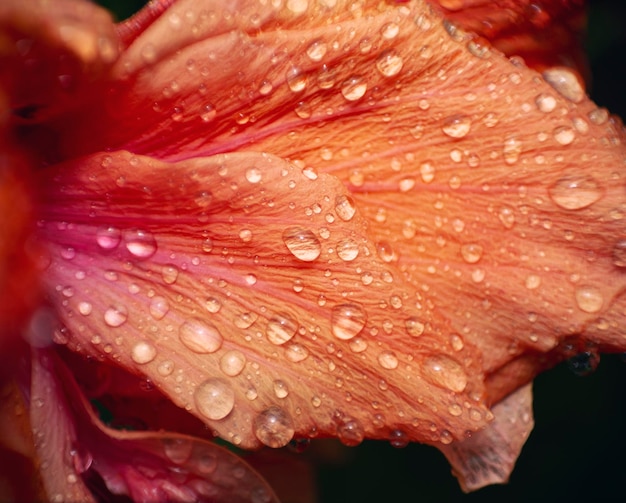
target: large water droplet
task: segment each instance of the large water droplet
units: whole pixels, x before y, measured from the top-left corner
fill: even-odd
[[[575,298],[579,309],[587,313],[595,313],[601,310],[604,301],[602,293],[599,289],[591,286],[581,286],[575,290]]]
[[[462,392],[466,387],[468,378],[462,366],[454,360],[444,355],[436,355],[425,359],[422,371],[425,378],[434,384],[450,390],[454,392]]]
[[[323,41],[317,40],[309,45],[306,51],[308,57],[313,61],[318,62],[322,60],[325,55],[327,51],[327,45]]]
[[[339,439],[344,445],[352,447],[361,444],[364,438],[364,431],[363,427],[359,421],[355,419],[343,419],[337,427],[337,435]]]
[[[346,221],[350,221],[354,216],[356,212],[356,207],[354,202],[352,198],[346,195],[336,196],[335,206],[335,210],[337,214],[342,220]]]
[[[253,167],[247,169],[245,174],[246,180],[250,183],[254,184],[259,183],[262,179],[262,172],[259,168]]]
[[[114,227],[102,227],[97,230],[96,235],[96,239],[97,243],[102,249],[106,250],[110,250],[114,249],[118,246],[121,241],[121,231]]]
[[[287,411],[277,406],[272,406],[262,412],[254,419],[253,426],[254,433],[258,440],[268,447],[277,448],[283,447],[291,441],[295,432],[292,418]]]
[[[298,323],[290,316],[286,314],[277,314],[268,320],[268,323],[266,329],[266,334],[270,342],[276,345],[281,345],[292,339],[298,328]]]
[[[209,419],[214,420],[219,420],[224,418],[233,410],[235,399],[235,395],[233,390],[229,383],[222,379],[216,378],[209,378],[198,386],[194,393],[194,401],[200,413]]]
[[[227,352],[221,357],[220,362],[220,369],[227,375],[231,377],[237,376],[242,372],[244,368],[246,363],[246,359],[245,355],[241,352],[237,350],[232,350]]]
[[[299,227],[289,227],[282,234],[283,241],[293,256],[302,261],[309,262],[316,260],[321,255],[321,244],[317,237],[310,230]]]
[[[367,82],[363,78],[358,76],[354,76],[345,81],[342,86],[341,92],[345,99],[349,101],[356,101],[362,98],[365,94],[367,90]]]
[[[395,51],[391,50],[382,53],[377,60],[376,65],[377,69],[380,73],[386,77],[391,77],[397,75],[401,70],[403,66],[403,62],[402,57],[398,55]]]
[[[306,88],[308,81],[307,75],[302,73],[298,68],[292,67],[287,73],[286,77],[287,83],[289,87],[292,92],[301,92]]]
[[[570,176],[562,178],[549,188],[549,194],[554,203],[563,208],[569,210],[578,210],[590,206],[602,197],[602,191],[594,179],[588,176],[582,175],[577,176]]]
[[[111,306],[105,311],[104,316],[104,320],[107,325],[111,327],[118,327],[125,323],[128,317],[128,312],[125,306],[121,305],[114,305],[116,306]]]
[[[385,369],[392,370],[397,368],[399,363],[397,357],[394,352],[390,351],[384,351],[378,355],[378,363]]]
[[[156,241],[153,235],[147,231],[139,230],[129,230],[124,233],[125,244],[128,251],[137,258],[144,259],[151,257],[156,253],[157,247]]]
[[[138,364],[145,364],[153,361],[157,354],[156,348],[149,342],[145,341],[141,341],[134,345],[131,351],[131,357],[134,362]]]
[[[556,67],[548,69],[543,72],[544,79],[559,93],[566,98],[575,103],[579,103],[584,99],[585,95],[584,89],[575,73],[570,69],[563,67]]]
[[[291,343],[286,346],[285,353],[286,358],[290,361],[296,363],[300,362],[306,359],[309,355],[309,351],[307,347],[301,344],[295,343]]]
[[[367,320],[367,315],[362,306],[353,303],[336,305],[332,310],[331,317],[331,329],[334,336],[345,341],[351,339],[360,333],[363,329]]]
[[[196,318],[191,318],[183,323],[179,329],[179,337],[181,341],[187,348],[196,353],[202,354],[216,352],[221,346],[224,338],[215,326],[200,319]]]
[[[442,126],[442,131],[448,136],[452,138],[462,138],[466,136],[469,132],[471,128],[471,120],[468,116],[462,115],[454,115],[445,119]]]
[[[359,248],[357,243],[351,239],[347,239],[340,241],[337,245],[337,253],[339,257],[343,260],[347,262],[354,260],[358,256],[359,252]]]

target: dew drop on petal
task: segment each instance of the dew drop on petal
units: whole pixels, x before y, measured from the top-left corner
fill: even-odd
[[[395,51],[390,50],[382,53],[377,60],[376,65],[377,70],[385,77],[391,77],[397,75],[401,70],[403,66],[403,62],[402,57],[398,55]]]
[[[483,252],[483,247],[477,244],[466,244],[461,246],[461,254],[464,261],[470,264],[476,263],[481,259]]]
[[[308,79],[306,75],[302,73],[298,68],[292,67],[287,73],[286,78],[288,86],[292,92],[297,93],[303,91],[306,87],[308,83]]]
[[[157,296],[152,298],[150,302],[149,311],[152,317],[156,320],[160,320],[168,313],[169,309],[169,302],[163,297]]]
[[[571,176],[562,178],[548,189],[549,194],[554,203],[563,209],[572,210],[578,210],[590,206],[602,197],[603,192],[594,179],[588,176],[581,175],[579,176]]]
[[[207,311],[214,314],[220,311],[221,307],[221,303],[218,299],[211,297],[205,301],[205,307]]]
[[[269,319],[266,329],[266,334],[270,342],[276,345],[281,345],[292,339],[298,328],[298,323],[290,316],[286,314],[278,314]]]
[[[543,77],[556,91],[569,100],[575,103],[579,103],[584,99],[585,95],[584,89],[575,73],[570,69],[563,67],[556,67],[548,69],[543,72]]]
[[[276,380],[273,382],[273,386],[274,392],[276,397],[281,399],[287,397],[289,393],[288,387],[287,386],[285,382],[281,380]]]
[[[161,376],[166,377],[172,374],[172,373],[174,369],[174,362],[170,360],[163,360],[157,367],[157,371]]]
[[[394,352],[390,351],[384,351],[378,355],[378,363],[385,369],[392,370],[397,368],[399,363],[397,357]]]
[[[556,99],[552,96],[548,94],[539,94],[535,99],[535,103],[537,107],[541,112],[548,113],[552,111],[556,108],[557,103]]]
[[[285,347],[285,355],[288,360],[292,362],[297,363],[302,361],[306,359],[309,355],[309,351],[307,347],[301,344],[295,343],[291,343]]]
[[[245,355],[241,352],[237,350],[230,350],[223,354],[220,360],[220,368],[225,375],[232,377],[234,377],[240,374],[243,370],[246,364],[246,359]]]
[[[362,98],[365,94],[367,90],[367,83],[362,77],[354,76],[345,81],[342,86],[341,91],[344,98],[349,101],[356,101]]]
[[[622,239],[616,243],[613,249],[612,258],[613,264],[617,267],[622,268],[626,268],[626,239]]]
[[[363,329],[367,320],[367,315],[362,306],[354,303],[336,305],[332,310],[331,317],[331,329],[334,336],[342,340],[347,340],[351,339],[360,333]]]
[[[291,441],[295,432],[292,418],[287,411],[277,406],[272,406],[259,414],[253,421],[253,431],[258,440],[265,445],[274,448],[278,448],[283,447]]]
[[[400,29],[398,24],[392,22],[384,25],[381,29],[380,33],[383,38],[389,40],[394,39],[398,34]]]
[[[522,142],[514,138],[509,138],[505,141],[503,149],[504,159],[506,163],[510,165],[515,164],[518,160],[522,152]]]
[[[363,427],[359,421],[355,419],[343,419],[337,427],[337,435],[342,444],[352,447],[361,444],[364,438],[364,431]]]
[[[553,131],[553,135],[556,141],[561,145],[569,145],[574,141],[575,137],[575,132],[573,128],[566,126],[559,126]]]
[[[338,216],[344,221],[350,221],[354,216],[356,212],[356,207],[354,202],[352,198],[346,195],[336,196],[335,205],[335,210]]]
[[[288,9],[295,14],[301,14],[307,11],[308,7],[308,0],[287,0],[286,4]]]
[[[349,262],[357,258],[359,252],[359,248],[357,243],[351,239],[341,240],[337,245],[337,253],[340,258],[344,261]]]
[[[154,360],[157,354],[156,348],[150,343],[145,341],[141,341],[134,345],[131,351],[131,357],[134,362],[138,364],[145,364],[150,362]]]
[[[177,267],[173,265],[165,265],[162,269],[161,273],[163,281],[167,284],[174,284],[178,277],[179,272]]]
[[[128,317],[128,312],[125,306],[121,305],[114,305],[116,306],[111,306],[105,311],[104,316],[104,320],[107,325],[111,327],[118,327],[125,323]]]
[[[209,378],[199,385],[194,392],[194,401],[200,413],[209,419],[214,420],[219,420],[224,418],[234,409],[235,394],[229,383],[219,378]]]
[[[456,139],[465,137],[469,133],[471,126],[471,120],[468,116],[462,115],[453,115],[453,116],[446,118],[442,126],[442,131],[448,136]]]
[[[252,167],[247,169],[245,174],[246,180],[250,183],[255,184],[259,183],[262,179],[262,171],[256,167]]]
[[[411,317],[405,320],[405,327],[408,334],[413,337],[419,337],[424,333],[425,329],[425,325],[417,317]]]
[[[77,305],[79,313],[85,316],[89,315],[92,311],[92,303],[82,301]]]
[[[191,456],[193,448],[193,443],[190,439],[182,438],[169,438],[163,440],[164,453],[174,464],[181,464],[187,461]]]
[[[429,162],[425,162],[421,164],[419,169],[422,180],[426,183],[429,183],[433,181],[435,174],[435,169],[433,165]]]
[[[110,250],[114,249],[118,246],[121,241],[122,236],[120,230],[114,227],[107,226],[99,228],[96,233],[96,239],[97,243],[102,249],[106,250]]]
[[[588,313],[595,313],[601,310],[604,302],[602,292],[597,288],[589,286],[581,286],[575,290],[575,297],[578,308],[582,311]]]
[[[498,215],[498,218],[502,224],[505,228],[510,229],[515,225],[515,217],[514,210],[507,206],[500,208]]]
[[[316,260],[321,255],[321,244],[317,237],[310,230],[299,227],[289,227],[283,232],[282,237],[284,243],[293,256],[302,261],[309,262]]]
[[[317,40],[311,43],[308,47],[306,51],[307,56],[313,61],[318,62],[322,60],[325,55],[327,51],[327,45],[323,41]]]
[[[426,358],[423,365],[422,370],[424,378],[436,385],[450,390],[454,392],[462,392],[467,385],[467,376],[462,366],[454,360],[444,355],[437,355]]]
[[[218,350],[221,346],[223,341],[223,337],[216,327],[209,323],[197,318],[191,318],[183,323],[179,329],[179,337],[182,343],[189,349],[194,352],[199,354],[212,353]]]
[[[128,251],[137,258],[144,259],[151,257],[156,253],[157,247],[156,241],[153,235],[147,231],[139,230],[130,230],[124,233],[125,244]]]

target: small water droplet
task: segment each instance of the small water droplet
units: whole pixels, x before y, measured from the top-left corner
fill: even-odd
[[[500,209],[498,214],[498,218],[505,228],[510,229],[515,225],[515,215],[513,209],[505,206]]]
[[[128,251],[137,258],[144,259],[150,258],[152,256],[156,253],[157,247],[156,241],[153,235],[147,231],[139,230],[129,230],[124,233],[125,244]]]
[[[89,315],[92,311],[92,304],[88,302],[83,301],[78,303],[78,310],[81,315],[85,316]]]
[[[290,361],[296,363],[300,362],[306,359],[309,355],[309,351],[307,347],[301,344],[295,343],[291,343],[286,346],[285,353],[286,358]]]
[[[481,259],[483,252],[483,247],[477,244],[466,244],[461,246],[461,254],[464,261],[471,264],[477,263]]]
[[[106,250],[110,250],[114,249],[118,246],[121,241],[122,236],[120,230],[114,227],[107,226],[99,228],[96,233],[96,239],[97,243],[102,249]]]
[[[310,230],[299,227],[289,227],[283,232],[282,237],[283,241],[293,256],[302,261],[309,262],[316,260],[321,255],[321,244],[317,237]]]
[[[399,363],[397,357],[394,352],[390,351],[382,351],[378,356],[378,363],[385,369],[392,370],[397,368]]]
[[[173,265],[165,265],[162,269],[162,275],[163,281],[167,284],[174,284],[178,277],[179,272],[177,267]]]
[[[172,373],[174,369],[174,362],[170,360],[164,360],[164,361],[160,363],[157,367],[157,371],[161,376],[166,377],[172,374]]]
[[[504,159],[506,163],[510,165],[515,164],[518,160],[522,152],[522,142],[514,138],[509,138],[505,141],[503,149]]]
[[[168,313],[169,309],[169,305],[168,301],[163,297],[157,296],[152,298],[149,307],[149,311],[152,317],[156,320],[160,320]]]
[[[389,440],[392,447],[397,448],[403,448],[407,446],[409,442],[407,435],[401,430],[395,429],[390,434]]]
[[[352,339],[351,339],[349,343],[350,350],[355,353],[360,353],[366,350],[368,346],[366,341],[360,337],[356,337]]]
[[[419,169],[422,180],[426,183],[430,183],[434,179],[435,173],[435,169],[433,165],[429,162],[425,162],[421,164]]]
[[[285,382],[281,380],[276,380],[273,382],[273,386],[274,392],[277,398],[282,399],[287,397],[289,393],[288,387],[287,386]]]
[[[358,304],[351,303],[337,305],[332,309],[331,318],[331,329],[334,336],[342,340],[347,340],[351,339],[360,333],[363,329],[367,320],[367,315],[364,309]]]
[[[235,401],[235,394],[229,383],[219,378],[209,378],[199,385],[194,392],[194,401],[200,413],[209,419],[214,420],[219,420],[225,418],[233,410]]]
[[[377,69],[383,76],[388,77],[392,77],[398,74],[401,70],[403,66],[403,62],[402,57],[398,55],[395,51],[391,50],[382,53],[377,60],[376,65]]]
[[[554,203],[562,208],[569,210],[578,210],[590,206],[601,198],[603,193],[594,179],[588,176],[580,175],[563,177],[548,189],[549,194]]]
[[[104,316],[104,320],[107,325],[111,327],[118,327],[125,323],[128,317],[128,312],[125,306],[121,305],[114,305],[116,306],[111,306],[105,311]]]
[[[344,82],[341,89],[341,92],[345,99],[349,101],[356,101],[362,98],[365,94],[367,90],[367,82],[361,77],[357,76],[353,76]]]
[[[425,378],[434,384],[450,390],[454,392],[462,392],[466,388],[468,378],[462,366],[454,360],[444,355],[438,355],[425,358],[422,371]]]
[[[266,329],[266,334],[270,342],[276,345],[281,345],[292,339],[298,328],[298,323],[290,316],[286,314],[278,314],[269,319]]]
[[[604,300],[600,289],[590,286],[581,286],[575,290],[575,298],[579,309],[587,313],[594,313],[599,312],[602,308]]]
[[[454,115],[445,119],[442,126],[442,131],[448,136],[456,139],[465,137],[469,132],[471,128],[471,120],[468,116],[462,115]]]
[[[134,362],[138,364],[145,364],[150,362],[154,360],[157,354],[156,348],[150,343],[145,341],[142,341],[135,344],[132,349],[131,353],[131,357]]]
[[[400,27],[395,23],[391,22],[384,25],[381,29],[381,36],[385,39],[390,40],[394,38],[398,35]]]
[[[354,216],[356,212],[356,207],[354,202],[352,198],[346,195],[336,196],[335,205],[335,210],[337,214],[342,220],[346,221],[350,221]]]
[[[308,0],[287,0],[286,4],[288,9],[295,14],[301,14],[307,11],[308,7]]]
[[[250,183],[254,184],[259,183],[262,179],[262,172],[259,168],[253,167],[247,169],[245,174],[246,180]]]
[[[296,93],[301,92],[306,88],[308,81],[307,75],[302,73],[298,68],[292,67],[287,73],[286,78],[288,86],[292,92]]]
[[[575,137],[575,132],[573,128],[566,126],[560,126],[555,128],[553,132],[553,136],[558,143],[562,145],[569,145],[574,141]]]
[[[208,312],[215,314],[216,313],[220,311],[221,307],[221,303],[218,299],[211,297],[205,301],[205,306]]]
[[[337,435],[341,443],[347,446],[353,447],[361,444],[364,438],[364,430],[360,422],[355,419],[343,419],[337,427]]]
[[[318,62],[322,60],[325,55],[327,51],[327,45],[323,41],[317,40],[309,45],[306,51],[308,57],[313,61]]]
[[[398,257],[395,251],[389,243],[385,241],[380,241],[376,243],[376,250],[379,257],[382,261],[386,263],[390,263],[398,260]]]
[[[237,350],[230,350],[223,355],[220,360],[220,368],[225,375],[232,377],[239,375],[244,369],[246,363],[246,359],[245,355],[241,352]]]
[[[405,320],[405,325],[406,331],[410,336],[415,337],[419,337],[424,333],[425,329],[425,325],[417,317],[411,317]]]
[[[198,318],[191,318],[183,323],[179,329],[179,337],[181,341],[187,348],[196,353],[202,354],[215,352],[222,346],[223,338],[217,327]]]
[[[278,448],[283,447],[291,441],[295,432],[292,418],[287,411],[277,406],[272,406],[262,412],[254,419],[253,426],[254,433],[258,440],[265,445],[274,448]]]
[[[548,113],[552,111],[556,108],[557,103],[556,99],[552,96],[548,94],[539,94],[535,99],[535,103],[537,107],[541,112]]]
[[[340,241],[337,245],[337,253],[340,258],[345,261],[348,262],[356,259],[359,253],[359,248],[357,243],[351,239],[345,239],[347,240]]]
[[[534,289],[538,288],[541,284],[541,277],[537,275],[528,275],[525,281],[525,284],[526,288],[530,289]]]
[[[214,106],[210,104],[207,104],[202,107],[200,115],[201,120],[206,123],[210,122],[216,118],[217,112]]]
[[[463,350],[464,346],[464,341],[463,339],[460,335],[456,334],[452,334],[450,337],[450,343],[452,347],[455,351],[459,351]]]

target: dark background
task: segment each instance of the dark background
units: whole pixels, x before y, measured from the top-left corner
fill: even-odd
[[[596,371],[585,377],[576,376],[564,364],[538,377],[534,385],[535,428],[524,448],[508,485],[488,487],[468,495],[461,492],[444,457],[434,448],[416,444],[397,450],[386,443],[367,441],[355,449],[336,445],[315,447],[306,456],[318,459],[318,487],[320,503],[418,502],[423,503],[443,502],[484,503],[493,501],[528,502],[626,501],[626,364],[618,355],[603,356]],[[593,77],[590,94],[595,101],[621,117],[626,117],[626,5],[618,1],[595,0],[590,2],[588,49]],[[140,0],[102,0],[121,19],[128,16],[145,3]],[[334,451],[335,455],[320,462],[315,450]]]

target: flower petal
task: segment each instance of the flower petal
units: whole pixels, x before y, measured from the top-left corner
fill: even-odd
[[[170,164],[122,152],[92,157],[45,171],[42,177],[45,222],[41,223],[40,238],[49,244],[49,265],[45,273],[47,290],[66,327],[69,348],[117,363],[150,379],[179,405],[204,420],[220,436],[240,446],[283,446],[295,436],[337,435],[347,444],[358,444],[363,437],[390,438],[394,435],[429,443],[448,442],[484,425],[491,415],[482,403],[483,385],[479,359],[470,343],[461,348],[449,339],[446,322],[423,305],[423,293],[405,282],[392,265],[388,251],[370,240],[367,225],[340,183],[332,177],[295,166],[269,154],[243,153],[222,155]]]
[[[108,429],[99,422],[84,399],[72,375],[54,353],[48,350],[34,350],[31,417],[35,429],[36,447],[45,467],[43,473],[46,490],[51,501],[96,501],[89,489],[108,490],[114,494],[125,494],[137,501],[214,501],[271,503],[278,500],[272,491],[254,470],[232,453],[214,443],[179,434],[160,432],[129,432]],[[95,485],[96,471],[106,485],[106,489]],[[55,405],[44,407],[47,403]]]

